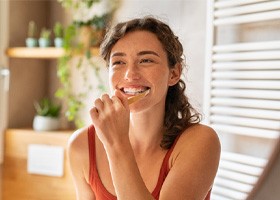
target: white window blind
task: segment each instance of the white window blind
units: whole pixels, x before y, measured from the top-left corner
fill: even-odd
[[[208,0],[207,35],[204,111],[205,117],[205,122],[214,128],[220,137],[222,148],[221,160],[213,188],[212,195],[212,200],[240,200],[247,199],[263,172],[280,136],[280,0]]]

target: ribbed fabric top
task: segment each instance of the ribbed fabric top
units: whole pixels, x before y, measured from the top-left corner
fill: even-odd
[[[104,186],[99,176],[96,165],[96,161],[95,142],[95,131],[94,126],[90,125],[88,129],[88,134],[89,156],[89,162],[90,166],[89,170],[89,177],[90,185],[95,194],[96,200],[117,200],[117,197],[113,195],[109,192],[107,190]],[[168,150],[163,160],[158,179],[157,183],[152,193],[153,197],[158,200],[159,198],[160,191],[162,187],[164,181],[170,169],[169,168],[169,164],[168,166],[170,156],[177,142],[179,137],[175,140],[175,141],[171,148]],[[210,191],[205,199],[206,200],[210,200]]]

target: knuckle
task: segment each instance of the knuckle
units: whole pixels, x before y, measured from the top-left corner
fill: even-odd
[[[108,99],[109,97],[109,95],[107,94],[103,94],[101,98],[104,99]]]
[[[101,99],[99,98],[95,100],[94,103],[96,105],[102,103]]]

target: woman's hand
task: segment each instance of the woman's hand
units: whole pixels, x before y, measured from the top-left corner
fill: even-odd
[[[115,95],[110,98],[108,94],[104,94],[101,98],[98,98],[94,103],[94,107],[90,111],[91,118],[96,131],[97,135],[104,146],[108,145],[112,146],[113,144],[120,143],[125,138],[123,137],[128,137],[129,125],[129,107],[127,99],[118,91],[116,89]]]

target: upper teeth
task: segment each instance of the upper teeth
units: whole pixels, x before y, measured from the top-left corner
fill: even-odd
[[[146,88],[123,88],[124,93],[129,94],[133,94],[142,93],[146,91],[148,89]]]

